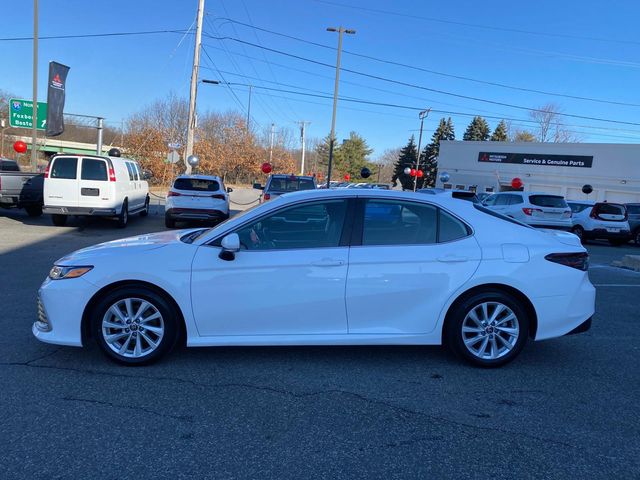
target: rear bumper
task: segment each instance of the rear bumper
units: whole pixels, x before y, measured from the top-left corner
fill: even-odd
[[[228,218],[228,213],[220,210],[177,208],[170,208],[165,213],[166,217],[176,220],[223,220]]]
[[[589,239],[617,239],[622,240],[631,238],[631,234],[629,230],[622,230],[618,232],[610,232],[605,229],[595,229],[590,231],[584,231],[583,237]]]
[[[562,225],[554,224],[548,224],[544,223],[536,224],[529,223],[529,225],[535,228],[550,229],[566,231],[571,231],[573,225],[569,224]]]
[[[592,316],[585,321],[581,324],[579,325],[571,331],[566,334],[567,335],[572,335],[586,332],[586,331],[590,330],[592,323]]]
[[[68,215],[85,216],[116,216],[118,213],[115,208],[103,208],[81,207],[52,206],[44,205],[43,209],[43,213],[48,214]]]

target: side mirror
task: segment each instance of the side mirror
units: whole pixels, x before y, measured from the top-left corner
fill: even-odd
[[[221,244],[222,249],[219,255],[219,258],[226,261],[231,261],[235,259],[235,253],[240,250],[240,241],[239,237],[237,233],[232,233],[227,235],[222,239]]]
[[[253,186],[254,189],[264,190],[264,186],[263,186],[259,183],[254,183]]]
[[[233,192],[233,188],[229,187],[228,187],[226,191],[228,192],[226,193],[230,193]]]

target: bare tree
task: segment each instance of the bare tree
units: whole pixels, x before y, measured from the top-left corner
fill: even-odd
[[[394,166],[400,155],[402,149],[398,147],[398,148],[387,149],[377,158],[374,161],[377,167],[378,171],[373,174],[383,183],[390,183],[394,173]]]
[[[537,140],[541,142],[575,142],[580,141],[579,137],[565,127],[562,121],[562,109],[556,104],[550,103],[537,108],[529,113],[531,118],[536,124],[538,129],[537,136]]]

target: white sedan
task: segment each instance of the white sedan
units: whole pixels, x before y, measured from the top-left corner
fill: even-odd
[[[538,231],[472,203],[436,195],[367,189],[322,190],[291,193],[242,213],[211,229],[172,231],[123,239],[80,250],[57,261],[38,292],[38,319],[31,330],[40,341],[80,347],[93,338],[109,357],[126,365],[155,362],[181,339],[189,346],[276,345],[447,345],[465,360],[484,367],[502,366],[518,355],[528,339],[542,340],[588,330],[594,310],[595,291],[587,275],[588,255],[574,234],[555,231]]]

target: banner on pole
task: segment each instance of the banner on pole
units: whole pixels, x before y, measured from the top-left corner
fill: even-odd
[[[64,131],[64,123],[63,114],[65,99],[65,93],[66,81],[69,67],[53,61],[49,63],[49,73],[47,99],[46,136],[56,136],[61,135]]]

